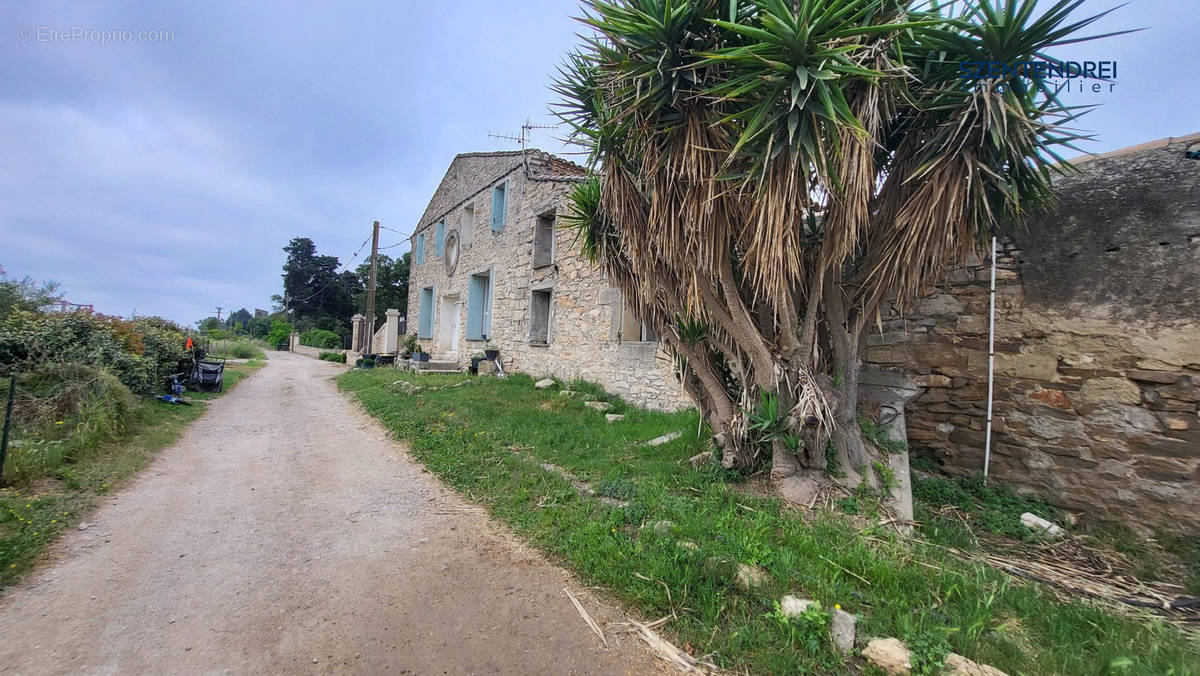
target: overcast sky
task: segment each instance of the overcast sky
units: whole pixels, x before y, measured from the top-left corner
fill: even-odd
[[[280,286],[281,247],[293,236],[311,236],[320,251],[347,260],[369,233],[372,220],[407,234],[415,224],[452,157],[459,152],[513,149],[513,142],[489,138],[489,132],[515,134],[527,117],[535,124],[549,124],[547,86],[560,58],[576,41],[571,0],[292,3],[234,2],[38,2],[2,0],[0,9],[0,264],[10,276],[58,280],[68,299],[113,314],[160,314],[188,324],[223,308],[265,308]],[[1102,103],[1083,124],[1098,135],[1094,153],[1200,130],[1200,21],[1193,0],[1135,0],[1099,25],[1101,31],[1145,26],[1149,30],[1057,52],[1064,58],[1118,61],[1118,86],[1109,94],[1066,94],[1069,103]],[[71,38],[74,29],[131,31],[133,41],[102,44],[94,34]],[[534,145],[553,152],[563,149],[550,132],[534,131]],[[1087,0],[1082,10],[1096,12],[1117,4],[1108,0]],[[403,236],[384,230],[382,245],[397,243]],[[168,40],[150,33],[140,42],[140,31],[170,31]],[[67,39],[54,39],[53,30],[68,31]]]

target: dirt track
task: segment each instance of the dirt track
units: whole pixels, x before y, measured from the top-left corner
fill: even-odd
[[[621,620],[618,613],[595,602],[561,571],[520,546],[478,510],[467,505],[418,466],[327,379],[342,368],[295,354],[272,354],[269,366],[211,405],[204,417],[127,487],[112,496],[88,520],[87,530],[72,530],[55,547],[48,562],[0,598],[0,671],[7,673],[497,673],[530,674],[660,672],[662,668],[633,636],[608,632],[609,649],[587,628],[562,590],[569,585],[599,623]]]

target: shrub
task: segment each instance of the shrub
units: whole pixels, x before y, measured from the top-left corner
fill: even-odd
[[[300,344],[302,345],[326,349],[336,349],[341,347],[342,341],[341,337],[337,334],[331,331],[320,329],[312,329],[301,334],[300,339]]]
[[[346,363],[346,357],[345,353],[339,352],[321,352],[318,356],[319,359],[339,363]]]
[[[292,326],[289,322],[276,321],[271,324],[271,329],[267,337],[268,344],[274,347],[289,340],[292,332]]]
[[[183,354],[184,332],[182,328],[166,320],[155,318],[130,322],[117,318],[85,312],[44,314],[27,311],[16,311],[0,322],[0,371],[31,371],[43,364],[80,364],[101,367],[113,374],[133,392],[150,393],[172,371]]]

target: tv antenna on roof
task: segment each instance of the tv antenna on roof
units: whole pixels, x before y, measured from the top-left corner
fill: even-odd
[[[518,143],[523,151],[526,147],[530,140],[530,131],[536,129],[556,129],[558,125],[533,125],[528,117],[525,122],[520,128],[520,135],[515,135],[501,134],[493,132],[489,132],[488,137],[493,138],[513,141]]]

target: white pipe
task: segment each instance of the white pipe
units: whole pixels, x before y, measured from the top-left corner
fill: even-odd
[[[989,471],[992,422],[993,414],[993,392],[995,317],[995,298],[997,243],[997,238],[993,235],[991,251],[990,297],[989,320],[988,365],[988,381],[985,443],[985,454],[983,470],[983,481],[986,486]]]

